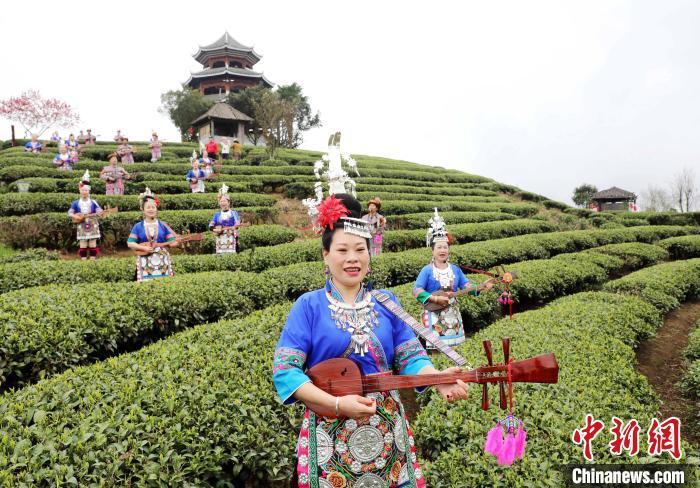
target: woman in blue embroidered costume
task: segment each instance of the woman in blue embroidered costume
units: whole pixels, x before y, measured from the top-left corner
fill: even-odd
[[[54,156],[53,163],[57,169],[62,170],[73,170],[73,164],[71,155],[70,155],[67,147],[62,143],[59,147],[59,152]]]
[[[411,329],[375,299],[363,285],[363,280],[368,273],[370,232],[366,222],[361,220],[361,205],[355,198],[345,194],[327,198],[320,206],[317,223],[323,228],[322,252],[328,278],[324,288],[306,293],[296,301],[287,319],[275,352],[273,379],[279,396],[286,405],[301,400],[306,406],[297,447],[297,485],[302,488],[373,487],[425,487],[425,480],[416,459],[414,442],[398,392],[391,391],[370,394],[366,396],[350,395],[335,397],[316,387],[305,373],[306,369],[330,358],[347,357],[358,363],[365,374],[393,371],[397,374],[427,374],[437,372]],[[467,385],[460,383],[437,386],[438,391],[449,401],[467,398]],[[313,407],[335,408],[338,419],[332,419],[316,415]],[[395,301],[394,294],[386,292]]]
[[[454,295],[458,290],[465,290],[477,296],[482,288],[490,289],[493,285],[489,282],[483,286],[479,285],[472,285],[459,267],[448,262],[450,238],[443,219],[439,215],[435,207],[435,214],[429,221],[429,226],[426,239],[426,245],[432,248],[433,256],[430,263],[421,270],[414,285],[413,294],[422,305],[431,302],[447,307],[437,313],[425,309],[422,315],[423,324],[438,334],[444,343],[452,346],[460,344],[465,340],[464,330],[462,318],[458,303]],[[432,295],[432,293],[441,290],[447,293],[442,296]]]
[[[167,224],[157,219],[157,209],[159,202],[157,198],[147,187],[145,192],[140,195],[140,203],[144,218],[132,227],[127,243],[128,247],[136,253],[136,281],[143,281],[170,276],[174,274],[168,247],[174,247],[178,246],[177,236]]]
[[[237,211],[230,208],[230,198],[228,192],[228,186],[224,183],[219,191],[218,195],[219,203],[221,210],[215,214],[209,224],[209,228],[216,236],[216,254],[236,253],[237,248],[238,227],[241,223],[241,218]]]
[[[79,243],[79,247],[78,254],[82,260],[86,260],[89,255],[91,259],[96,259],[99,254],[99,249],[97,246],[97,241],[101,236],[97,216],[101,215],[103,211],[99,204],[91,198],[90,194],[91,188],[89,184],[90,175],[88,170],[86,170],[79,185],[80,193],[80,198],[74,201],[69,209],[68,214],[77,226],[77,239]]]
[[[201,170],[198,160],[194,159],[192,161],[192,169],[190,169],[186,175],[186,180],[190,183],[191,193],[204,193],[205,191],[204,181],[206,177],[204,170]]]
[[[37,153],[41,153],[43,148],[42,143],[38,139],[37,135],[33,134],[32,133],[31,140],[26,143],[24,147],[24,152]]]

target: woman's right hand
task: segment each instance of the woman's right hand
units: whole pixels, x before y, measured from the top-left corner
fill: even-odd
[[[356,419],[375,414],[376,412],[376,404],[375,400],[358,395],[347,395],[339,397],[339,408],[340,416]]]

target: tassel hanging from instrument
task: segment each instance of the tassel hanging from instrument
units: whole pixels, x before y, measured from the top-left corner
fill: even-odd
[[[523,422],[511,414],[498,421],[496,426],[489,430],[484,447],[484,451],[496,457],[499,465],[509,466],[517,459],[523,459],[526,442],[526,433]]]
[[[499,296],[498,301],[501,305],[508,307],[509,311],[509,317],[512,321],[513,309],[513,304],[514,302],[510,291],[506,290]]]

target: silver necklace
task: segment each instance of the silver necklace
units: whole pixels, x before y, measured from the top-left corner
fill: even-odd
[[[334,297],[330,291],[326,288],[326,295],[329,301],[329,308],[331,312],[331,317],[335,322],[338,329],[349,332],[351,336],[351,345],[355,353],[364,356],[369,350],[369,344],[370,334],[373,329],[379,325],[378,314],[374,309],[374,304],[371,300],[371,294],[365,292],[364,288],[361,288],[362,299],[353,304],[349,304]]]

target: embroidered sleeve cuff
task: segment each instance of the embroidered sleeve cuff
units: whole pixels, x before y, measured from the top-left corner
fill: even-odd
[[[273,381],[277,390],[278,394],[284,405],[290,405],[296,403],[297,401],[293,395],[302,385],[311,381],[310,378],[298,369],[290,369],[276,372],[273,377]]]
[[[306,358],[306,353],[298,349],[289,347],[280,347],[275,350],[273,372],[273,380],[279,396],[285,405],[296,403],[296,399],[293,396],[294,392],[304,384],[310,382],[310,378],[302,371]]]
[[[425,291],[423,291],[419,293],[416,298],[421,304],[425,304],[428,300],[430,298],[431,294]]]
[[[406,375],[417,374],[422,368],[431,363],[424,348],[420,343],[418,339],[414,337],[395,348],[393,365],[396,372],[401,375]]]

